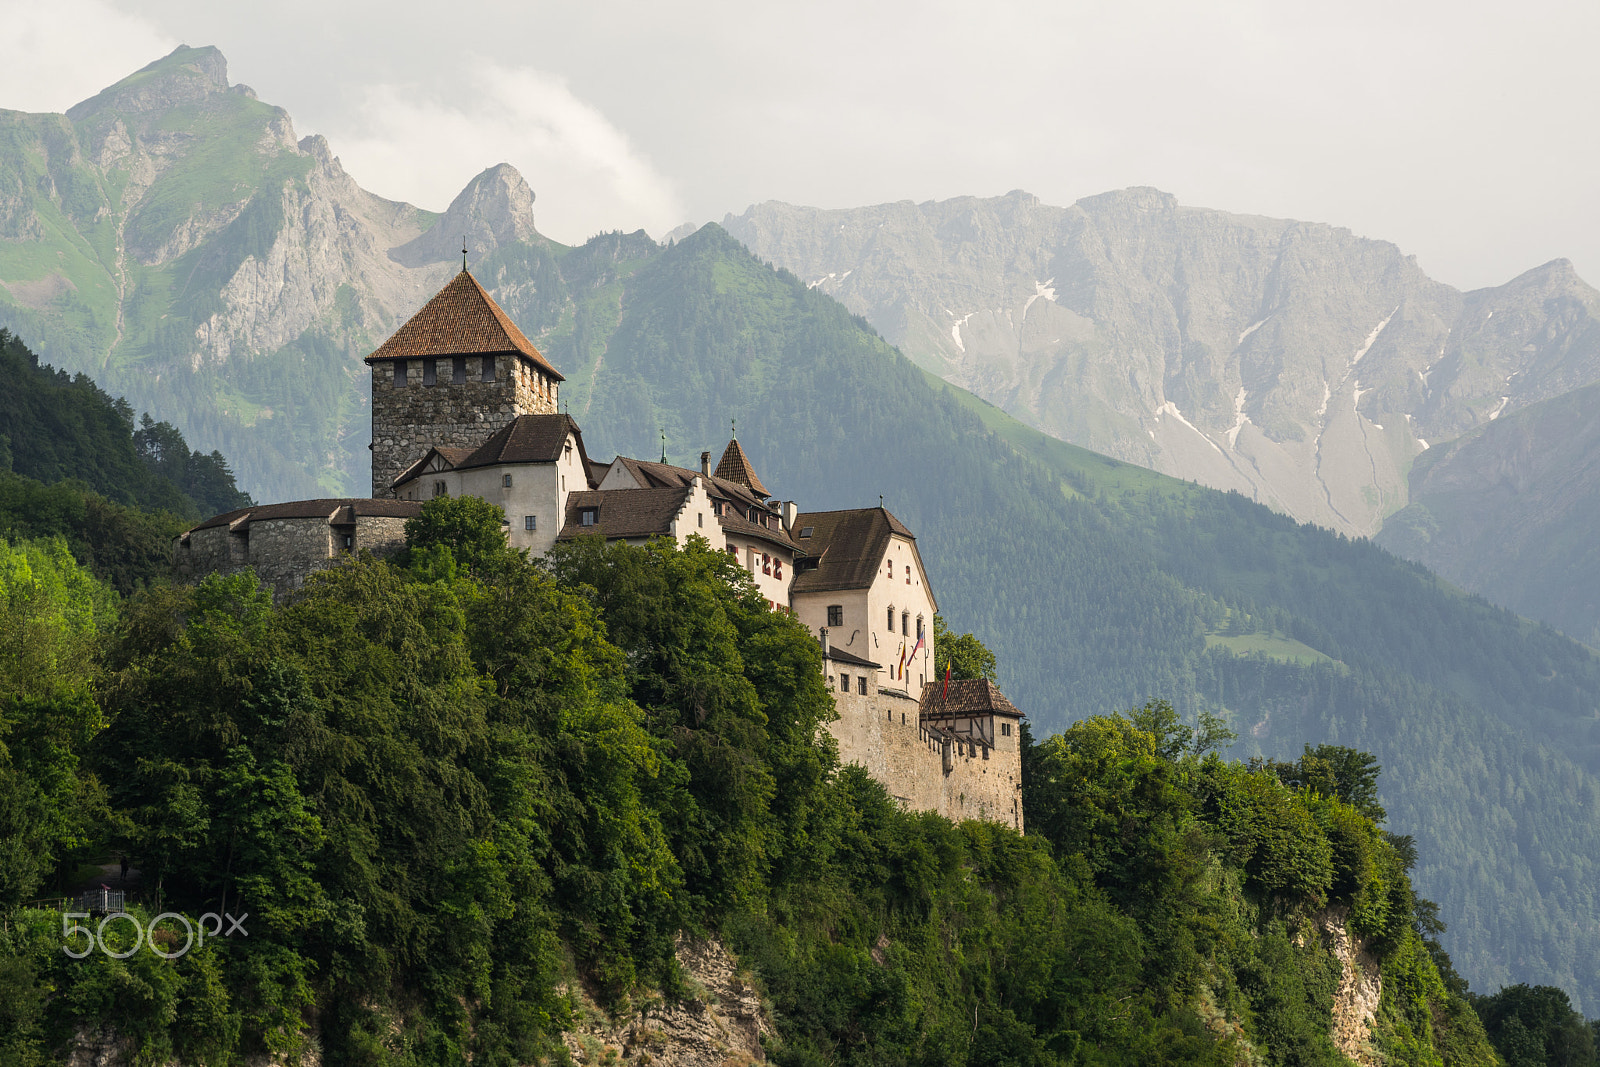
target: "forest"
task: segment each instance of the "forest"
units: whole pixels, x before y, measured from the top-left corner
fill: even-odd
[[[494,506],[466,498],[429,502],[396,560],[351,559],[276,606],[249,573],[121,595],[53,539],[6,542],[0,564],[6,638],[0,645],[0,911],[0,1062],[55,1063],[86,1030],[115,1033],[130,1063],[226,1064],[268,1055],[286,1062],[416,1064],[571,1062],[560,1035],[590,1003],[621,1013],[642,993],[693,998],[674,949],[680,934],[721,940],[750,972],[774,1023],[764,1051],[776,1064],[1341,1064],[1329,1033],[1342,970],[1326,932],[1333,921],[1362,942],[1384,977],[1369,1042],[1386,1062],[1410,1064],[1593,1064],[1594,1032],[1557,988],[1527,985],[1474,997],[1440,945],[1437,909],[1412,888],[1416,843],[1388,828],[1373,757],[1344,747],[1308,744],[1297,760],[1225,760],[1230,731],[1215,715],[1187,722],[1166,702],[1086,718],[1025,748],[1026,832],[903,810],[860,770],[841,766],[823,727],[833,714],[815,639],[789,614],[770,611],[741,568],[700,540],[635,547],[582,539],[536,562],[506,549]],[[62,895],[120,855],[138,872],[127,920],[77,930],[63,920]],[[206,914],[248,917],[248,936],[181,937]],[[961,633],[952,668],[1004,671]]]

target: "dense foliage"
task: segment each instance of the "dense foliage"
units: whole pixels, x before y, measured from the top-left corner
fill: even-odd
[[[110,397],[84,375],[71,376],[40,364],[37,355],[9,331],[0,330],[0,372],[8,386],[0,395],[0,469],[46,484],[70,480],[83,481],[94,493],[117,503],[196,518],[246,505],[250,499],[236,488],[230,468],[221,453],[190,450],[180,433],[168,423],[155,421],[147,414],[136,424],[133,410],[123,399]]]
[[[545,564],[482,548],[499,515],[455,500],[428,503],[404,565],[361,559],[315,577],[300,596],[277,607],[248,575],[146,591],[121,604],[57,543],[14,545],[0,561],[9,640],[1,646],[0,847],[8,858],[0,952],[0,1061],[24,1066],[56,1060],[87,1023],[111,1026],[138,1062],[231,1063],[262,1053],[348,1063],[510,1063],[565,1056],[556,1039],[582,1009],[577,988],[621,1009],[640,987],[686,992],[674,945],[680,933],[721,936],[764,987],[778,1029],[768,1048],[778,1063],[1337,1063],[1329,1032],[1342,969],[1329,931],[1343,923],[1381,962],[1386,982],[1373,1038],[1395,1064],[1491,1064],[1483,1033],[1428,933],[1438,928],[1407,879],[1414,847],[1381,831],[1370,758],[1338,748],[1310,749],[1295,763],[1230,764],[1215,753],[1229,735],[1215,718],[1188,727],[1167,704],[1086,720],[1026,751],[1028,833],[903,811],[859,769],[841,768],[821,726],[833,715],[815,640],[788,614],[770,612],[742,569],[707,545],[572,543]],[[108,848],[126,851],[143,880],[135,916],[249,913],[249,937],[212,937],[169,961],[144,948],[124,958],[65,956],[60,911],[31,905]],[[109,949],[133,948],[132,935],[114,926],[102,936]],[[174,953],[183,933],[169,918],[156,943]]]
[[[664,426],[672,459],[692,465],[700,449],[720,444],[734,415],[759,473],[776,492],[822,510],[884,500],[915,531],[941,609],[998,654],[1008,697],[1048,730],[1094,714],[1168,698],[1188,718],[1205,711],[1225,716],[1241,736],[1233,755],[1294,759],[1306,741],[1370,751],[1389,770],[1383,804],[1416,834],[1422,857],[1415,876],[1452,926],[1445,938],[1464,973],[1488,988],[1521,980],[1559,983],[1587,1011],[1600,996],[1600,818],[1600,657],[1562,637],[1469,597],[1366,543],[1295,523],[1256,504],[1118,463],[1044,436],[920,372],[835,301],[755,259],[715,225],[662,250],[640,235],[604,235],[579,248],[501,249],[474,268],[567,376],[562,398],[584,427],[590,454],[653,454]]]

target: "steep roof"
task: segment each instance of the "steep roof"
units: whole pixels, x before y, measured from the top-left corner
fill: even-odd
[[[944,682],[940,679],[925,684],[921,698],[921,714],[931,716],[961,716],[995,714],[1019,718],[1024,716],[992,682],[986,679],[950,680],[948,696],[941,699]]]
[[[849,653],[842,649],[830,646],[824,654],[824,659],[844,664],[873,669],[877,669],[882,666],[877,663]]]
[[[469,448],[446,446],[433,446],[429,451],[399,474],[391,483],[391,487],[403,484],[418,476],[423,472],[430,460],[437,456],[443,460],[447,468],[455,468],[474,451]]]
[[[619,456],[616,461],[622,463],[640,486],[647,488],[676,488],[689,486],[696,478],[700,478],[713,501],[728,501],[737,506],[717,515],[717,521],[724,533],[745,535],[766,541],[796,554],[799,547],[782,525],[768,526],[751,522],[744,512],[752,506],[767,510],[764,497],[756,496],[746,485],[715,475],[707,478],[698,471],[663,463]]]
[[[504,464],[554,462],[561,459],[569,433],[576,439],[586,478],[588,478],[589,462],[583,443],[582,432],[575,421],[567,414],[528,414],[519,416],[454,465],[457,470]]]
[[[811,537],[797,536],[794,542],[805,555],[818,558],[818,566],[796,573],[791,589],[796,593],[865,588],[872,586],[892,534],[898,534],[915,542],[912,532],[884,507],[824,512],[802,513],[795,519],[794,532],[799,536],[808,527],[812,529]]]
[[[545,373],[558,381],[564,380],[470,273],[463,270],[365,360],[369,363],[384,360],[439,357],[483,353],[515,353],[531,361]]]
[[[279,519],[320,518],[330,521],[352,521],[358,517],[383,517],[412,518],[420,513],[421,503],[384,498],[321,498],[309,500],[294,501],[237,509],[214,516],[193,527],[190,531]]]
[[[645,537],[668,533],[672,522],[682,510],[691,493],[689,488],[593,490],[568,494],[564,522],[557,539],[565,540],[581,536],[600,534],[608,539]],[[582,511],[586,508],[597,508],[596,523],[588,526],[582,525]]]
[[[745,485],[753,492],[760,495],[763,500],[773,495],[762,485],[749,460],[736,438],[730,441],[714,473],[716,477]]]

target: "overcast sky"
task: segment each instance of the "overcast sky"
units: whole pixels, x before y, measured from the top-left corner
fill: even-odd
[[[300,133],[321,132],[361,185],[441,211],[474,173],[503,160],[516,165],[534,188],[539,229],[569,243],[606,228],[664,231],[771,199],[831,207],[1027,190],[1056,205],[1124,185],[1156,185],[1188,204],[1332,223],[1396,243],[1436,278],[1464,288],[1495,284],[1560,255],[1600,285],[1600,62],[1600,3],[1571,0],[1380,2],[1077,0],[889,3],[621,2],[290,0],[241,4],[195,0],[1,0],[0,107],[59,111],[181,44],[218,46],[229,59],[231,78],[291,112]]]

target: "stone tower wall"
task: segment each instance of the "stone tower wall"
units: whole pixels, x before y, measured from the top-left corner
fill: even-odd
[[[559,383],[537,369],[531,362],[513,353],[490,356],[465,355],[465,382],[454,382],[454,357],[406,360],[405,386],[396,385],[396,367],[401,361],[380,361],[372,364],[372,497],[390,497],[393,480],[434,445],[474,449],[521,414],[557,414],[559,407]],[[483,361],[495,362],[495,381],[482,381]],[[424,385],[428,362],[435,365],[435,385]]]

